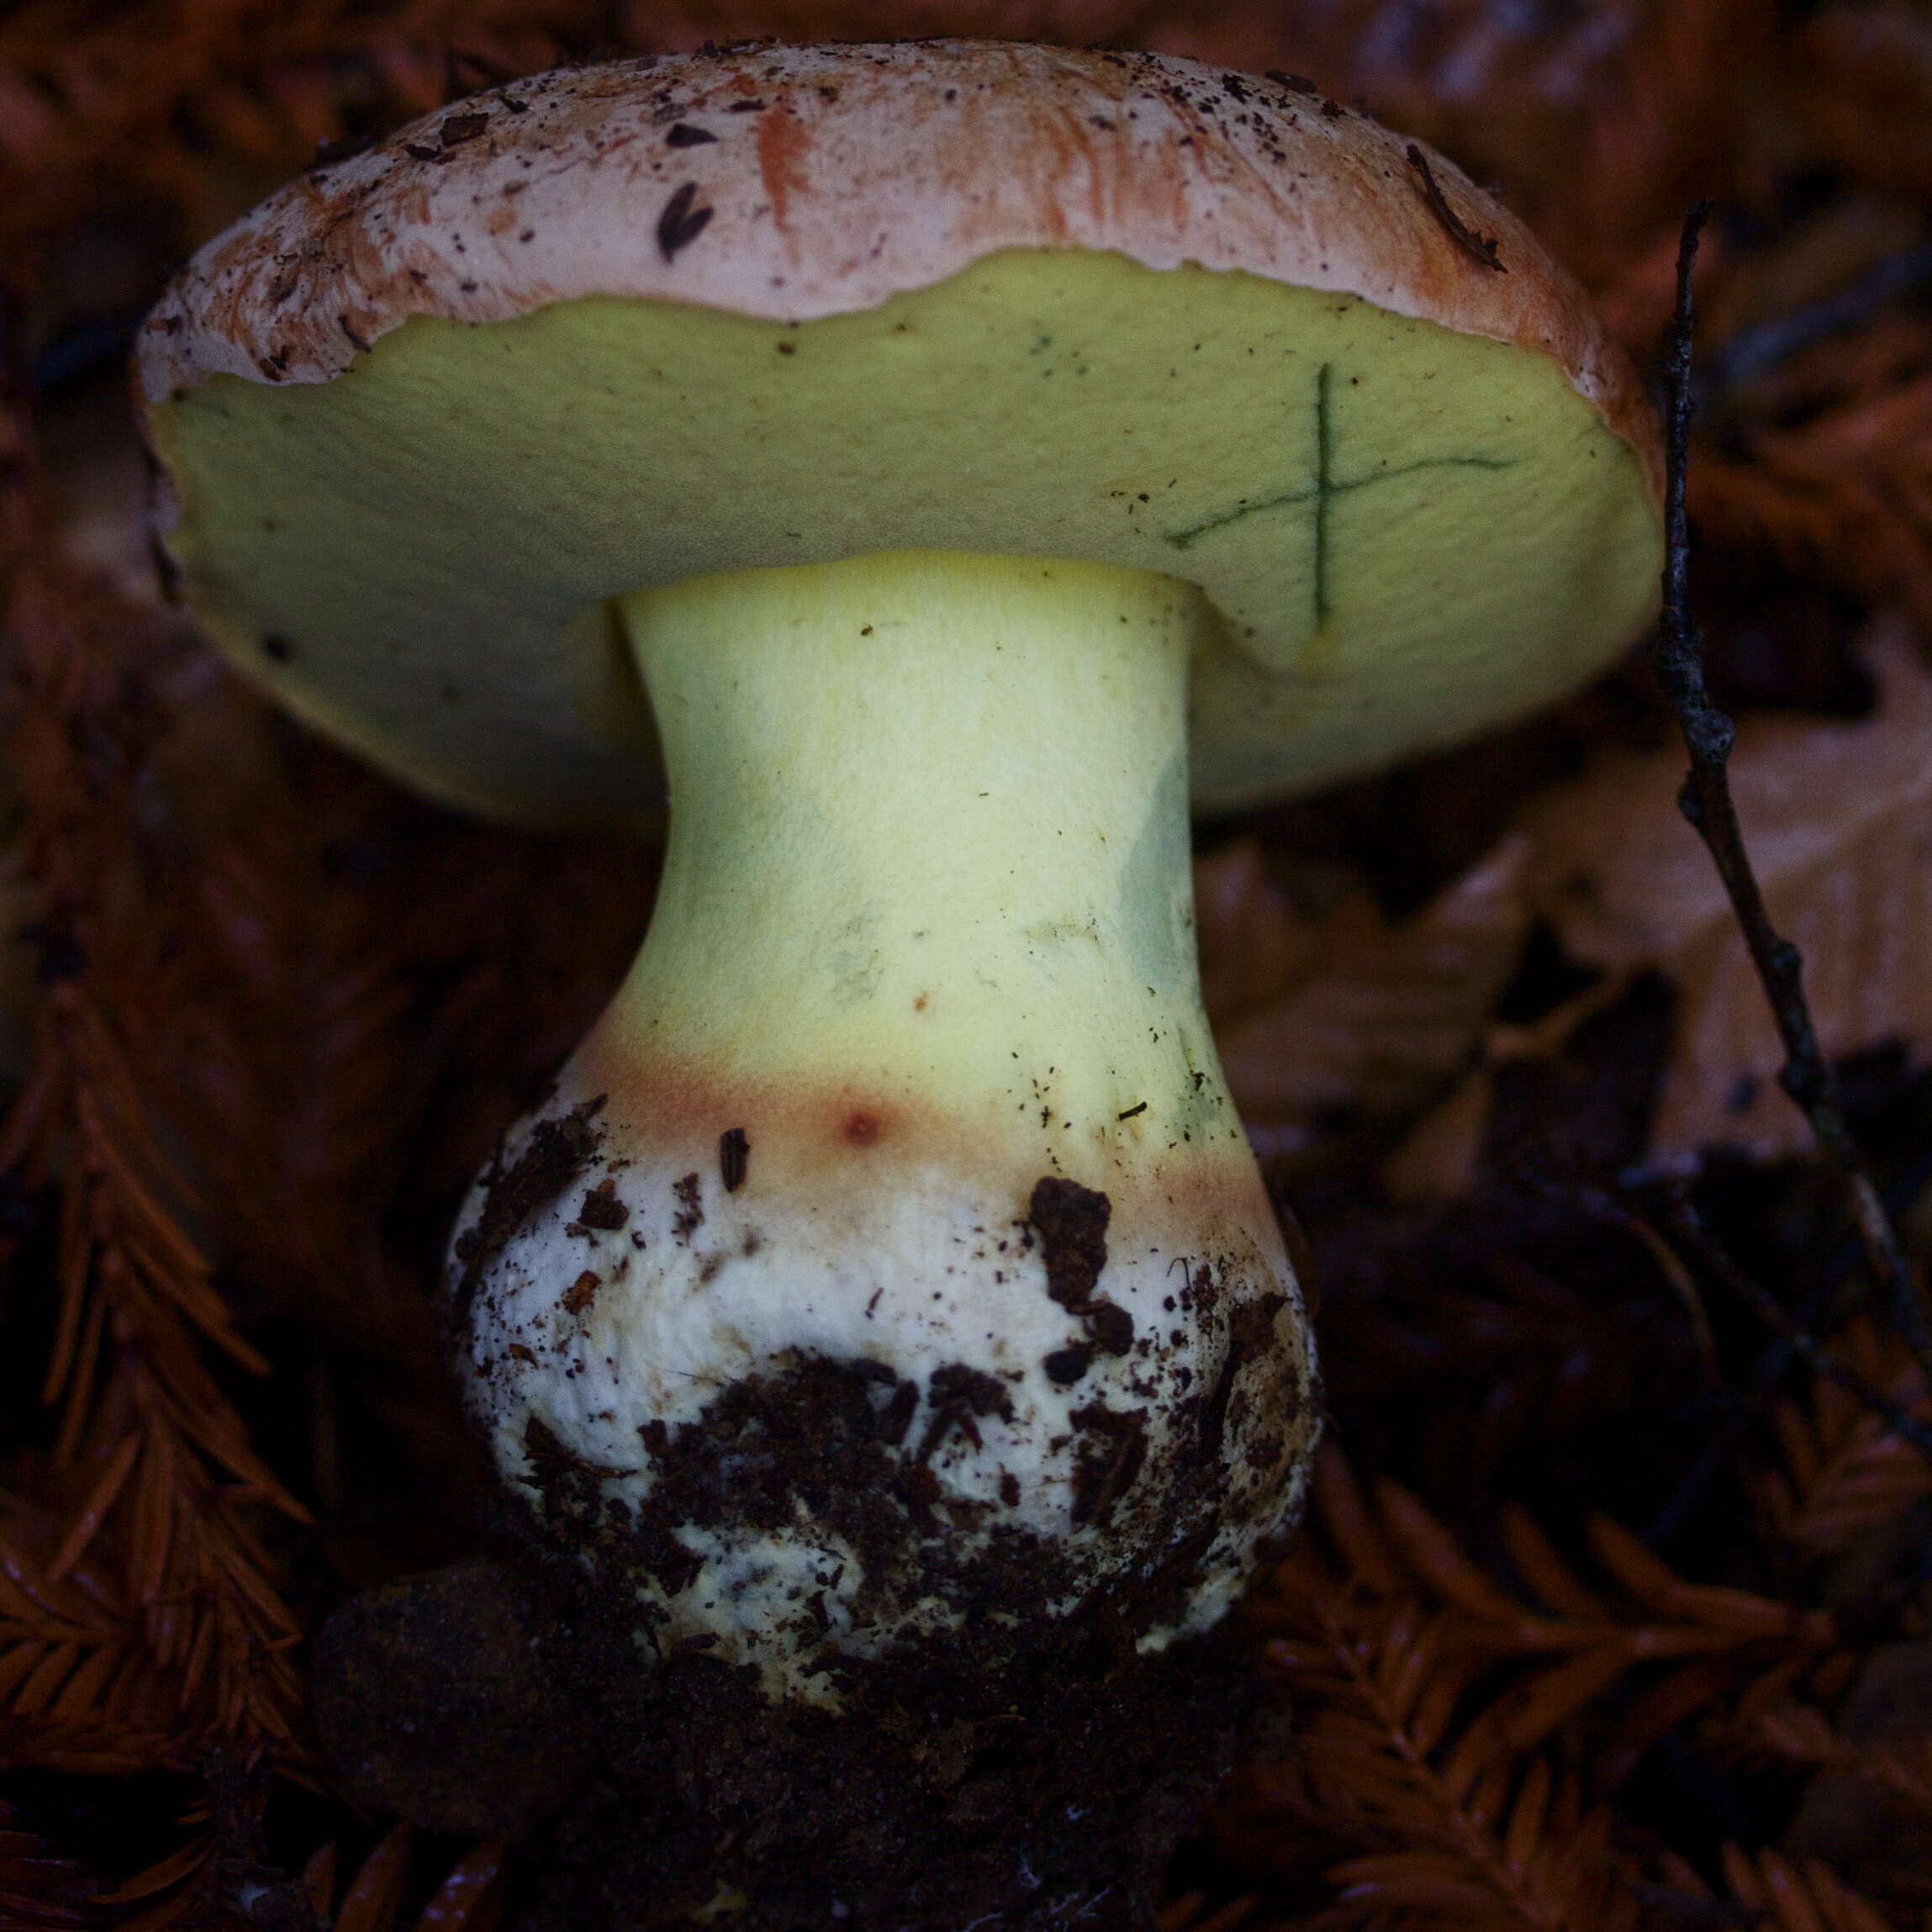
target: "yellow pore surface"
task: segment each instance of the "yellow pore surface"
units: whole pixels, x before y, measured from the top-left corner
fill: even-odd
[[[1600,667],[1640,626],[1655,601],[1659,521],[1636,457],[1548,357],[1328,295],[1229,272],[1149,270],[1112,254],[1011,251],[870,311],[784,325],[663,301],[583,298],[497,325],[411,319],[326,384],[272,386],[223,376],[152,411],[153,435],[182,499],[173,546],[193,598],[239,662],[298,710],[435,794],[513,816],[561,821],[636,816],[652,803],[650,712],[608,600],[691,576],[923,548],[1094,561],[1180,576],[1201,585],[1216,611],[1191,672],[1192,773],[1196,804],[1227,806],[1369,768],[1542,704]]]

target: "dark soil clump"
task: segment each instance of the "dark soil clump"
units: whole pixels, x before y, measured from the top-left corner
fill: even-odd
[[[1059,1176],[1041,1177],[1032,1192],[1027,1224],[1038,1240],[1050,1298],[1084,1321],[1094,1348],[1111,1356],[1124,1356],[1131,1351],[1135,1338],[1134,1322],[1129,1312],[1095,1291],[1109,1258],[1106,1236],[1112,1214],[1108,1196]],[[1077,1373],[1055,1379],[1078,1380]]]
[[[585,1772],[589,1750],[580,1728],[559,1723],[556,1666],[531,1639],[545,1619],[532,1593],[536,1581],[486,1558],[384,1585],[354,1599],[322,1627],[314,1649],[312,1693],[319,1735],[332,1764],[359,1803],[439,1832],[519,1839],[566,1801]]]
[[[687,1644],[659,1659],[637,1644],[623,1593],[588,1584],[576,1565],[484,1559],[372,1590],[330,1620],[317,1649],[318,1717],[332,1763],[356,1800],[441,1832],[486,1832],[518,1840],[511,1932],[645,1932],[710,1922],[751,1932],[1057,1932],[1064,1926],[1151,1932],[1159,1877],[1257,1724],[1273,1715],[1253,1645],[1227,1630],[1140,1656],[1118,1612],[1100,1601],[993,1649],[966,1634],[847,1667],[842,1710],[766,1702],[754,1672]]]
[[[1152,1932],[1153,1887],[1178,1839],[1196,1821],[1229,1766],[1263,1690],[1254,1662],[1230,1636],[1196,1639],[1142,1658],[1117,1621],[1100,1607],[1037,1634],[1039,1648],[1020,1655],[1010,1642],[990,1668],[969,1639],[938,1640],[922,1651],[852,1667],[842,1713],[765,1702],[752,1674],[690,1650],[642,1671],[620,1639],[578,1647],[579,1708],[598,1713],[599,1767],[557,1821],[545,1877],[516,1932],[570,1932],[589,1924],[619,1932],[689,1924],[696,1913],[747,1932],[962,1932],[974,1925],[1022,1932],[1079,1927]]]
[[[1050,1298],[1071,1310],[1084,1306],[1090,1300],[1108,1258],[1106,1235],[1111,1219],[1111,1202],[1106,1195],[1059,1176],[1045,1176],[1035,1185],[1029,1207],[1029,1222],[1039,1238]]]
[[[720,1922],[744,1932],[1058,1932],[1063,1927],[1153,1932],[1154,1887],[1180,1838],[1196,1824],[1254,1726],[1274,1714],[1251,1643],[1227,1629],[1143,1657],[1117,1612],[1101,1600],[1032,1632],[1035,1647],[956,1635],[847,1668],[842,1711],[765,1700],[753,1670],[726,1665],[690,1643],[659,1659],[638,1644],[624,1593],[587,1583],[575,1564],[530,1556],[474,1560],[367,1592],[332,1618],[318,1646],[317,1704],[329,1754],[352,1797],[434,1830],[493,1833],[516,1840],[510,1932],[641,1932]]]

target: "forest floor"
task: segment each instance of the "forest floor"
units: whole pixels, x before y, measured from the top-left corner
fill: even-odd
[[[1777,1082],[1783,1050],[1717,873],[1675,808],[1686,756],[1642,652],[1558,710],[1394,775],[1200,828],[1196,876],[1205,986],[1233,1091],[1311,1252],[1332,1423],[1302,1544],[1244,1613],[1294,1723],[1236,1775],[1169,1874],[1165,1932],[1288,1928],[1855,1932],[1923,1925],[1932,1902],[1932,1370],[1917,1308],[1932,1230],[1932,5],[1716,0],[1214,4],[595,6],[576,0],[23,1],[0,17],[0,520],[10,695],[0,1056],[0,1928],[491,1929],[519,1896],[515,1851],[355,1811],[315,1753],[307,1697],[308,1634],[356,1592],[472,1553],[484,1481],[442,1375],[431,1296],[442,1242],[467,1180],[610,994],[647,919],[657,858],[647,845],[486,828],[417,802],[267,710],[170,604],[146,536],[147,478],[126,399],[127,346],[172,266],[324,145],[378,135],[477,86],[557,63],[770,31],[793,39],[958,31],[1136,45],[1297,74],[1444,150],[1543,232],[1655,377],[1686,210],[1707,198],[1690,485],[1694,599],[1713,694],[1740,722],[1731,784],[1772,920],[1803,951],[1809,1006],[1859,1150],[1909,1266],[1889,1284],[1881,1243]]]

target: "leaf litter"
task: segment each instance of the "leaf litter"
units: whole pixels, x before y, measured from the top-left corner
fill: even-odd
[[[1603,977],[1542,1017],[1533,1030],[1491,1027],[1477,1064],[1412,1138],[1398,1184],[1416,1196],[1452,1194],[1468,1179],[1486,1122],[1490,1073],[1507,1059],[1551,1051],[1636,974],[1660,973],[1675,995],[1671,1047],[1650,1128],[1650,1158],[1678,1162],[1723,1145],[1766,1160],[1805,1153],[1809,1130],[1776,1084],[1783,1053],[1718,875],[1676,803],[1683,771],[1674,752],[1618,749],[1531,803],[1520,818],[1522,922],[1544,921],[1573,963]],[[1744,721],[1731,763],[1732,784],[1757,874],[1776,923],[1803,953],[1807,995],[1826,1051],[1836,1059],[1897,1043],[1918,1063],[1932,1053],[1932,676],[1907,626],[1894,619],[1867,634],[1863,655],[1877,689],[1872,715],[1853,722],[1819,721],[1763,715]]]
[[[1707,326],[1693,499],[1713,678],[1742,720],[1733,786],[1776,921],[1799,942],[1825,1047],[1847,1064],[1854,1123],[1921,1264],[1932,1244],[1924,842],[1932,580],[1929,15],[1898,0],[1778,11],[1762,0],[1275,8],[775,6],[755,17],[561,4],[255,9],[171,0],[106,11],[39,0],[0,19],[0,203],[12,379],[3,422],[10,736],[2,1010],[14,1016],[0,1235],[0,1924],[491,1927],[515,1897],[517,1850],[432,1843],[344,1805],[309,1748],[302,1637],[353,1591],[473,1552],[483,1489],[441,1375],[427,1292],[461,1187],[620,974],[651,891],[650,851],[488,831],[428,810],[262,712],[172,614],[140,534],[141,467],[117,384],[128,330],[174,260],[314,155],[558,59],[686,45],[728,33],[1000,32],[1137,43],[1298,74],[1454,155],[1549,235],[1646,367],[1670,309],[1677,224],[1695,193],[1720,203],[1698,276]],[[1644,678],[1626,670],[1573,705],[1431,769],[1218,828],[1198,873],[1205,984],[1234,1087],[1272,1173],[1289,1180],[1315,1254],[1337,1441],[1302,1546],[1245,1613],[1293,1718],[1239,1775],[1173,1873],[1164,1932],[1306,1926],[1616,1929],[1766,1924],[1792,1932],[1916,1926],[1931,1894],[1932,1713],[1885,1672],[1932,1643],[1932,1476],[1886,1412],[1932,1421],[1923,1367],[1889,1324],[1774,1076],[1780,1054],[1707,860],[1675,812],[1681,763]],[[1882,1412],[1791,1344],[1792,1324],[1886,1396]],[[1877,1789],[1884,1844],[1843,1827]],[[1738,1279],[1773,1297],[1786,1329],[1760,1323]]]

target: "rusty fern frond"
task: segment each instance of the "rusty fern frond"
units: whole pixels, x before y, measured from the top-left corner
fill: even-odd
[[[1894,1932],[1891,1922],[1873,1902],[1848,1885],[1820,1861],[1808,1860],[1800,1864],[1767,1849],[1752,1855],[1734,1845],[1726,1845],[1722,1855],[1723,1875],[1733,1899],[1759,1916],[1768,1932]]]
[[[0,1496],[0,1704],[8,1713],[0,1739],[0,1765],[37,1764],[76,1773],[108,1774],[168,1766],[177,1760],[173,1698],[139,1637],[139,1623],[116,1584],[71,1546],[55,1549],[53,1523],[18,1498]]]
[[[332,1926],[333,1932],[396,1932],[415,1845],[414,1834],[406,1824],[393,1827],[368,1854],[340,1898],[336,1898],[336,1850],[333,1844],[324,1846],[309,1860],[303,1881],[319,1924]],[[506,1854],[502,1844],[489,1840],[472,1847],[451,1867],[414,1920],[414,1932],[495,1932],[502,1914]]]
[[[293,1744],[300,1689],[289,1652],[299,1633],[277,1591],[257,1522],[263,1507],[298,1518],[302,1510],[256,1454],[211,1365],[220,1358],[246,1372],[266,1367],[237,1329],[185,1224],[193,1191],[157,1136],[99,963],[113,953],[100,912],[104,901],[125,895],[141,842],[129,833],[143,771],[144,700],[137,672],[112,640],[152,641],[123,609],[61,566],[29,483],[28,432],[16,414],[4,425],[12,458],[0,518],[12,577],[9,615],[20,683],[13,763],[26,817],[26,858],[45,895],[49,985],[40,1005],[34,1072],[0,1137],[0,1165],[60,1188],[61,1320],[45,1391],[62,1416],[52,1461],[71,1527],[42,1580],[57,1585],[87,1555],[113,1575],[113,1590],[95,1609],[122,1605],[148,1670],[166,1684],[169,1709],[148,1714],[180,1746],[198,1735],[225,1735],[248,1749]],[[18,1624],[0,1660],[15,1709],[33,1720],[99,1715],[118,1681],[113,1644],[55,1645],[18,1676],[22,1660],[46,1639]],[[166,943],[156,921],[145,966],[166,984]],[[25,1570],[11,1580],[33,1602]]]
[[[1611,1847],[1611,1812],[1544,1748],[1587,1714],[1611,1733],[1610,1758],[1626,1771],[1648,1740],[1630,1734],[1632,1720],[1667,1729],[1744,1683],[1773,1678],[1829,1648],[1835,1634],[1831,1618],[1748,1592],[1685,1581],[1618,1524],[1594,1518],[1588,1540],[1602,1584],[1585,1581],[1523,1510],[1506,1509],[1499,1527],[1514,1577],[1506,1585],[1470,1560],[1449,1531],[1409,1491],[1386,1479],[1366,1495],[1332,1448],[1317,1471],[1314,1514],[1322,1533],[1277,1572],[1257,1609],[1264,1628],[1278,1631],[1268,1650],[1303,1713],[1301,1748],[1273,1787],[1282,1809],[1356,1840],[1362,1850],[1328,1871],[1338,1894],[1324,1919],[1380,1925],[1399,1911],[1424,1914],[1429,1924],[1587,1932],[1631,1924],[1629,1898]],[[1630,1700],[1628,1683],[1647,1671],[1653,1696]],[[1602,1714],[1618,1692],[1619,1725]]]
[[[1364,1616],[1344,1599],[1313,1605],[1316,1626],[1301,1640],[1277,1643],[1270,1653],[1301,1692],[1320,1700],[1307,1718],[1301,1769],[1307,1793],[1301,1807],[1329,1824],[1345,1818],[1368,1850],[1333,1866],[1327,1875],[1338,1896],[1317,1924],[1386,1926],[1412,1913],[1430,1925],[1486,1932],[1506,1927],[1544,1932],[1617,1932],[1631,1922],[1619,1899],[1607,1807],[1586,1807],[1577,1781],[1537,1755],[1519,1766],[1505,1714],[1491,1707],[1460,1719],[1473,1672],[1446,1655],[1441,1627],[1417,1623],[1404,1605]]]
[[[1832,1618],[1745,1591],[1692,1583],[1681,1577],[1628,1531],[1602,1515],[1588,1519],[1587,1542],[1608,1587],[1587,1584],[1520,1507],[1505,1506],[1499,1518],[1502,1539],[1518,1581],[1507,1588],[1470,1559],[1447,1528],[1401,1485],[1385,1478],[1365,1497],[1335,1449],[1326,1451],[1315,1481],[1315,1513],[1336,1560],[1332,1565],[1308,1545],[1279,1570],[1264,1602],[1292,1620],[1306,1604],[1410,1603],[1438,1630],[1444,1650],[1476,1669],[1508,1660],[1523,1665],[1503,1717],[1512,1746],[1528,1750],[1633,1670],[1654,1664],[1729,1655],[1764,1665],[1820,1653],[1835,1640]]]
[[[1157,1917],[1158,1932],[1234,1932],[1235,1928],[1249,1924],[1255,1914],[1259,1902],[1252,1897],[1234,1899],[1217,1908],[1211,1907],[1205,1894],[1195,1892],[1172,1901]]]

